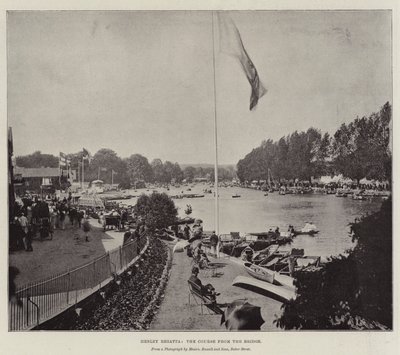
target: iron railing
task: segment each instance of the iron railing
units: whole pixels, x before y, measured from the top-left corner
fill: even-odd
[[[144,240],[139,239],[112,250],[84,265],[60,274],[57,274],[45,280],[28,284],[17,289],[16,294],[16,298],[20,302],[9,302],[9,331],[27,330],[51,318],[84,299],[99,289],[128,267],[129,267],[145,244]]]

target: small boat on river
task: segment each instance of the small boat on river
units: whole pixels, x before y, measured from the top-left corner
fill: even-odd
[[[238,194],[234,194],[233,196],[232,194],[232,198],[239,198],[242,196]]]
[[[175,195],[171,196],[172,199],[176,199],[191,198],[201,198],[205,196],[206,195],[200,194],[183,194],[179,195]]]
[[[319,233],[319,231],[315,225],[311,223],[306,223],[304,227],[302,229],[293,231],[294,235],[310,235],[312,236],[318,233]]]

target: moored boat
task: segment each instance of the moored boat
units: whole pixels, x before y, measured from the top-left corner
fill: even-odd
[[[294,230],[294,235],[310,235],[312,236],[318,233],[319,233],[319,231],[315,225],[311,223],[306,223],[304,227],[302,229],[298,230]]]
[[[245,270],[246,270],[249,275],[255,278],[266,282],[273,283],[277,284],[277,283],[274,279],[274,272],[268,269],[250,262],[245,262],[244,265]]]
[[[289,287],[294,287],[294,280],[293,275],[295,271],[304,270],[312,266],[318,267],[320,262],[320,257],[312,256],[304,256],[304,249],[293,249],[289,251],[275,249],[273,252],[271,249],[272,253],[263,254],[261,250],[258,254],[254,254],[252,261],[246,262],[245,261],[244,266],[249,275],[257,279],[277,285],[281,285]]]
[[[266,296],[281,302],[285,303],[296,297],[295,288],[293,287],[278,286],[273,284],[252,278],[247,277],[243,276],[237,276],[232,283],[233,286],[241,286],[245,288],[255,289],[259,290]]]

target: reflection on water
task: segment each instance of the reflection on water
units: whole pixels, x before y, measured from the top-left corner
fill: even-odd
[[[275,192],[265,196],[262,191],[233,187],[231,188],[219,188],[219,233],[228,233],[232,231],[241,232],[255,232],[266,231],[270,228],[280,227],[281,231],[285,231],[291,223],[296,229],[304,226],[305,222],[313,222],[321,232],[315,236],[297,236],[291,246],[298,248],[304,248],[306,254],[324,256],[337,255],[352,247],[353,245],[349,236],[349,224],[364,214],[378,210],[381,204],[380,198],[363,201],[357,201],[350,198],[339,198],[333,195],[312,194],[306,195],[288,195],[282,196]],[[185,216],[184,211],[188,203],[193,207],[192,216],[202,219],[204,223],[204,230],[214,230],[214,199],[213,194],[205,194],[205,198],[185,199],[174,200],[180,216]],[[160,192],[166,192],[171,195],[176,195],[182,192],[189,193],[202,193],[206,185],[199,184],[191,188],[190,192],[186,191],[187,187],[178,189],[172,187],[170,191],[163,189],[156,189]],[[136,203],[136,198],[123,202],[130,204]],[[137,190],[136,195],[142,192],[151,193],[144,190]],[[239,194],[241,198],[231,198],[235,194]]]

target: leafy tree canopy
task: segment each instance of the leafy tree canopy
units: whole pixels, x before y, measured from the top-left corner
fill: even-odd
[[[304,132],[296,131],[286,137],[282,137],[278,142],[274,142],[270,139],[262,142],[260,146],[254,149],[237,163],[237,175],[242,182],[256,180],[267,180],[269,172],[274,176],[275,180],[306,180],[328,174],[342,174],[346,177],[359,180],[365,177],[369,179],[381,180],[391,180],[391,153],[389,148],[390,138],[391,105],[387,102],[378,112],[372,113],[369,117],[357,118],[349,124],[342,124],[332,137],[327,133],[323,133],[317,129],[311,128]]]
[[[141,195],[138,199],[136,206],[136,211],[139,216],[144,220],[146,225],[150,231],[167,227],[171,225],[176,221],[177,215],[177,208],[176,208],[173,200],[165,193],[160,193],[154,192],[150,195]]]
[[[33,154],[22,156],[17,156],[16,158],[16,162],[17,166],[22,167],[28,168],[51,167],[58,167],[59,165],[59,158],[53,155],[49,154],[44,154],[39,151],[35,151]]]

